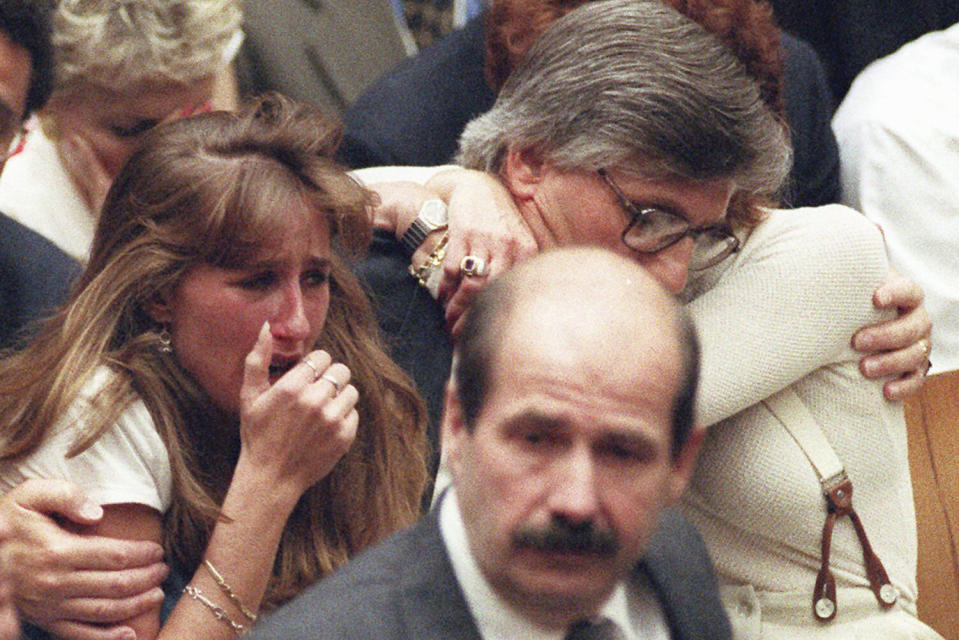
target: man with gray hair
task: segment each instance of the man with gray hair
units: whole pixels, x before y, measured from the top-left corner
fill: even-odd
[[[713,35],[659,2],[613,0],[585,4],[552,24],[506,83],[495,107],[463,132],[460,160],[469,166],[496,172],[539,247],[599,244],[641,264],[670,291],[685,296],[703,338],[703,381],[698,416],[712,430],[682,509],[700,528],[718,568],[728,612],[742,637],[793,638],[807,631],[827,636],[846,623],[864,629],[922,629],[915,615],[915,525],[901,408],[886,401],[878,386],[862,377],[849,338],[857,328],[883,320],[871,304],[874,289],[888,271],[881,233],[858,213],[837,205],[792,212],[762,208],[783,178],[789,154],[780,125],[768,112],[736,56]],[[824,526],[823,490],[805,443],[789,436],[794,417],[777,409],[785,397],[810,413],[856,488],[857,530],[844,519],[841,534],[832,538],[832,520]],[[477,288],[484,284],[502,258],[473,248],[446,264]],[[629,334],[610,334],[609,340],[623,346]],[[929,350],[922,339],[912,350],[917,356]],[[558,269],[553,276],[563,282],[572,272]]]
[[[589,3],[568,14],[544,33],[505,84],[492,110],[470,123],[461,138],[459,160],[465,167],[493,172],[501,179],[538,248],[583,244],[600,245],[639,261],[675,294],[684,289],[688,267],[702,268],[726,258],[735,247],[729,225],[757,220],[759,205],[772,202],[788,172],[790,153],[785,130],[762,100],[758,87],[734,54],[718,37],[659,1]],[[383,330],[390,338],[393,357],[414,377],[431,410],[432,423],[436,424],[452,352],[436,302],[407,275],[408,260],[395,242],[378,238],[360,271],[371,287]],[[441,229],[429,235],[414,262],[436,248]],[[501,265],[483,253],[475,255],[494,277]],[[462,287],[475,290],[486,283],[483,277],[464,277]],[[634,218],[630,202],[641,202],[652,215]],[[639,236],[653,224],[659,229],[652,246]],[[456,269],[462,257],[448,254],[446,264]],[[429,280],[428,266],[418,272],[422,281]],[[415,222],[411,236],[425,227]],[[454,297],[447,311],[460,303]]]
[[[447,392],[442,443],[448,453],[455,482],[433,513],[414,527],[393,536],[301,594],[254,628],[252,638],[349,640],[432,639],[438,640],[672,638],[676,640],[716,640],[730,637],[707,556],[695,531],[667,508],[686,487],[704,431],[692,423],[698,361],[695,332],[674,299],[635,262],[594,247],[552,250],[514,269],[481,292],[471,309],[457,350],[455,373]],[[625,344],[609,336],[630,336]]]

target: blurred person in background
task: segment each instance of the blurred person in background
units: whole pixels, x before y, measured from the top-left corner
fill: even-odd
[[[238,0],[61,0],[55,5],[51,17],[54,66],[53,93],[38,114],[38,125],[28,133],[19,149],[11,157],[0,181],[0,211],[45,237],[76,261],[85,262],[92,239],[98,208],[107,187],[144,134],[158,123],[209,108],[216,76],[227,67],[239,45],[241,13]]]
[[[52,61],[49,37],[47,4],[31,0],[5,0],[0,6],[0,155],[0,171],[8,156],[15,148],[23,120],[45,103],[50,93],[52,81]],[[41,235],[4,214],[0,207],[0,349],[10,346],[20,328],[46,313],[65,299],[68,287],[79,268],[76,262]]]

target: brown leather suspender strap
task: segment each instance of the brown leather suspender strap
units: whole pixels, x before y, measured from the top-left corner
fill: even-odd
[[[852,523],[860,543],[871,588],[881,606],[886,609],[895,603],[898,595],[880,560],[871,547],[863,525],[852,504],[853,485],[847,475],[841,462],[819,426],[796,393],[787,387],[763,402],[790,434],[803,451],[819,478],[827,504],[827,513],[821,540],[821,565],[813,592],[813,613],[819,619],[825,621],[832,620],[837,612],[836,590],[835,581],[829,565],[833,529],[838,518],[848,516]]]

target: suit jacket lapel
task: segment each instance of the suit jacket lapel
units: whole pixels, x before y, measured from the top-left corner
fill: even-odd
[[[438,506],[417,525],[417,534],[414,538],[415,544],[409,551],[409,574],[400,580],[399,614],[407,632],[407,637],[419,640],[482,640],[461,589],[457,581],[440,533],[438,515]]]
[[[659,527],[648,545],[643,559],[634,572],[635,576],[644,575],[658,596],[673,640],[722,640],[732,638],[729,624],[718,598],[718,592],[708,553],[698,533],[686,519],[670,508],[664,513]]]

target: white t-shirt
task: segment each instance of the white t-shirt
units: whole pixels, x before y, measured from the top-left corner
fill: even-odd
[[[52,431],[40,447],[25,458],[14,462],[0,462],[0,491],[7,491],[29,478],[53,478],[67,480],[81,487],[91,499],[102,505],[129,503],[143,504],[163,513],[170,507],[172,492],[172,479],[168,453],[142,400],[137,399],[121,414],[116,423],[81,453],[71,458],[65,457],[78,435],[78,424],[90,408],[91,401],[113,374],[107,367],[99,367],[65,414],[55,424]]]

